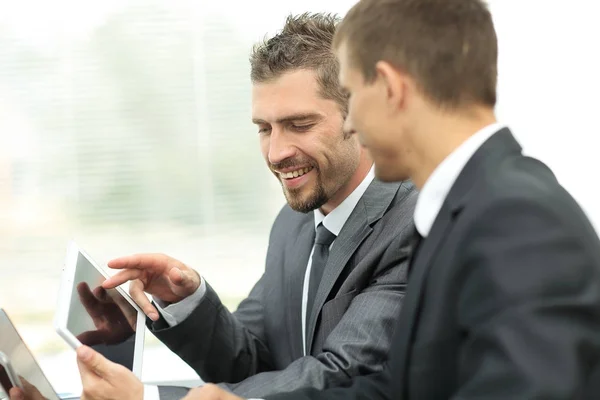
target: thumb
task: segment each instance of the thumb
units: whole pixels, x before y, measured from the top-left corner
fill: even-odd
[[[77,349],[77,361],[83,379],[90,371],[100,377],[105,377],[111,372],[112,363],[99,353],[87,346],[83,345]]]
[[[12,387],[9,392],[9,396],[10,400],[26,400],[25,397],[23,390],[17,387]],[[3,399],[5,398],[3,397],[2,397]]]

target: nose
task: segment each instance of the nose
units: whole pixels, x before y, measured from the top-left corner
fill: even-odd
[[[350,115],[348,115],[345,120],[343,126],[343,131],[345,134],[349,134],[354,132],[354,128],[351,120]]]
[[[268,159],[271,164],[275,164],[279,163],[284,160],[289,158],[293,158],[296,154],[296,148],[291,141],[289,135],[286,134],[282,129],[273,127],[270,135],[269,140]]]

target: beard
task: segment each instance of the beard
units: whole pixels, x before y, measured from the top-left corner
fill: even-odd
[[[303,196],[303,193],[306,189],[301,188],[297,189],[286,188],[281,181],[284,195],[289,206],[294,210],[298,212],[305,213],[315,210],[326,204],[329,199],[322,183],[319,174],[317,177],[315,188],[311,190],[309,194]]]
[[[282,185],[283,192],[289,207],[298,212],[307,213],[322,207],[343,187],[349,182],[360,161],[360,154],[352,150],[353,145],[349,141],[354,135],[345,136],[339,143],[328,144],[333,149],[327,153],[331,162],[322,170],[316,160],[306,156],[287,159],[275,164],[268,163],[270,169]],[[311,166],[316,175],[312,186],[304,185],[299,188],[287,188],[277,171],[289,168]]]
[[[307,158],[300,158],[296,159],[288,159],[276,164],[269,164],[269,167],[280,183],[282,187],[284,195],[288,204],[293,210],[304,213],[307,213],[323,206],[329,199],[322,181],[320,170],[315,160]],[[310,165],[316,173],[315,187],[311,189],[303,187],[301,188],[288,188],[284,185],[283,180],[276,171],[280,169],[297,167],[303,165]],[[304,193],[310,190],[308,194]]]

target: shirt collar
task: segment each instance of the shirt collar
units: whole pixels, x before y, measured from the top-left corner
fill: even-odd
[[[360,199],[364,194],[374,178],[374,166],[372,166],[368,174],[350,195],[338,206],[325,216],[319,209],[314,210],[314,215],[315,229],[322,222],[323,224],[329,231],[338,236],[341,230]]]
[[[414,222],[417,230],[423,237],[427,237],[450,190],[461,172],[469,160],[480,147],[495,133],[501,129],[503,125],[499,123],[494,123],[483,128],[471,136],[441,162],[426,181],[418,197],[415,209]]]

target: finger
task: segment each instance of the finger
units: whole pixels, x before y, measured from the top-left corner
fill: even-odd
[[[122,271],[107,279],[101,284],[104,289],[111,289],[116,287],[122,284],[133,280],[138,279],[142,276],[143,272],[140,270],[130,269],[132,270],[126,270]]]
[[[169,280],[171,283],[171,291],[180,298],[184,298],[189,296],[195,292],[201,284],[201,279],[198,273],[194,270],[187,267],[184,271],[177,268],[172,268],[169,273]]]
[[[19,376],[20,379],[24,389],[24,398],[28,400],[47,400],[39,391],[35,386],[30,383],[25,379],[21,376]]]
[[[206,398],[202,393],[202,387],[196,387],[198,388],[191,389],[187,394],[182,400],[197,400],[206,399]]]
[[[196,290],[200,284],[200,277],[198,273],[194,270],[190,268],[184,270],[177,268],[172,268],[169,272],[169,278],[174,285],[185,290],[183,291],[187,292],[182,294],[187,295]]]
[[[131,296],[134,301],[143,311],[151,320],[156,321],[159,319],[158,310],[153,306],[144,292],[144,287],[143,283],[139,280],[134,280],[130,285],[129,291]]]
[[[83,345],[89,346],[93,346],[104,343],[105,341],[106,332],[96,330],[92,331],[86,331],[76,337]]]
[[[198,389],[193,389],[189,391],[188,392],[185,397],[182,398],[182,400],[192,400],[196,399],[197,400],[199,397],[196,390]],[[12,398],[11,396],[11,400],[13,400]],[[21,400],[20,398],[19,400]]]
[[[92,293],[87,283],[82,282],[77,285],[77,289],[80,301],[88,313],[92,318],[96,317],[101,314],[98,309],[100,303],[96,297]]]
[[[25,395],[22,389],[21,389],[17,387],[12,387],[9,392],[9,396],[10,400],[25,400]]]
[[[213,384],[206,384],[201,387],[196,388],[189,391],[187,395],[183,400],[242,400],[242,399],[224,390]]]
[[[87,385],[93,385],[96,380],[99,379],[107,380],[106,378],[110,376],[111,371],[113,364],[100,354],[84,344],[77,349],[77,361],[81,376],[82,382],[84,387]]]
[[[92,352],[90,348],[84,345],[79,347],[77,353],[77,363],[80,374],[83,390],[81,397],[82,400],[90,398],[95,398],[95,394],[102,383],[103,378],[94,372],[91,359],[93,358],[93,354],[89,354],[88,352]]]
[[[163,254],[137,254],[134,255],[122,257],[109,261],[108,267],[112,269],[143,269],[158,270],[162,271],[165,270],[170,261],[177,261]]]
[[[183,286],[185,283],[187,277],[186,276],[181,269],[177,268],[172,268],[169,272],[169,278],[175,285],[179,286]]]

